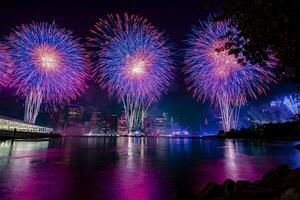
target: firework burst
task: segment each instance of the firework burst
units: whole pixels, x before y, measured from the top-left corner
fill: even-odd
[[[93,37],[89,39],[91,47],[95,49],[94,53],[95,65],[95,73],[98,79],[100,86],[108,91],[110,95],[116,95],[119,101],[123,101],[125,110],[129,116],[127,116],[129,121],[138,121],[134,119],[138,117],[139,113],[143,113],[143,108],[147,107],[153,102],[158,100],[161,94],[167,91],[168,86],[171,84],[172,74],[171,50],[163,34],[161,33],[145,19],[135,15],[129,15],[125,13],[124,16],[116,15],[110,15],[105,19],[100,19],[92,31]],[[129,130],[133,126],[134,122],[128,122]],[[136,117],[130,117],[133,115],[137,115]],[[141,112],[137,111],[141,108]]]
[[[297,93],[295,93],[284,97],[283,102],[283,103],[294,116],[298,116],[300,112],[300,101],[299,94]]]
[[[6,45],[0,43],[0,87],[4,87],[8,85],[9,79],[9,73],[11,65],[9,55],[8,50]]]
[[[85,51],[77,38],[74,37],[71,31],[59,27],[54,23],[32,23],[28,25],[22,25],[15,28],[8,38],[8,44],[13,64],[12,73],[11,87],[15,88],[17,95],[26,97],[25,108],[25,121],[34,123],[39,109],[42,102],[48,107],[57,106],[75,99],[85,88],[85,79],[87,76],[87,63]]]
[[[231,32],[236,33],[237,31],[229,27],[227,22],[214,22],[211,16],[207,21],[201,23],[197,26],[193,28],[193,31],[188,40],[189,47],[187,50],[185,58],[185,67],[184,71],[187,76],[186,81],[188,89],[192,91],[194,97],[198,100],[204,100],[209,99],[212,104],[220,106],[224,130],[227,131],[232,128],[236,128],[239,112],[239,106],[246,102],[248,96],[255,98],[259,95],[266,92],[267,86],[270,82],[275,82],[275,77],[272,72],[277,59],[271,58],[270,61],[263,66],[253,65],[249,63],[244,64],[238,63],[242,56],[236,56],[228,53],[230,52],[224,47],[228,41],[226,37],[226,33]]]

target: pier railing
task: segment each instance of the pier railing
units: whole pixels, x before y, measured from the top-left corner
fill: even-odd
[[[0,139],[33,139],[50,138],[52,136],[52,132],[50,133],[46,133],[28,132],[22,132],[14,130],[15,131],[0,130]]]

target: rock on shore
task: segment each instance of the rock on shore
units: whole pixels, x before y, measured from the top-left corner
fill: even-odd
[[[175,196],[174,200],[275,200],[300,200],[300,168],[295,169],[291,169],[286,165],[282,165],[277,168],[270,171],[265,174],[261,180],[255,182],[243,181],[235,181],[228,179],[224,183],[220,185],[214,182],[209,182],[205,188],[200,192],[198,194],[194,194],[183,191],[179,191]]]

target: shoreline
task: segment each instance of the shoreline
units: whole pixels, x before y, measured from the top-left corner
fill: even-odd
[[[158,138],[179,139],[186,139],[207,140],[228,140],[226,139],[233,140],[245,140],[274,141],[300,141],[300,137],[238,137],[218,136],[210,136],[206,137],[192,136],[141,136],[111,135],[96,135],[98,134],[92,135],[85,135],[77,134],[79,135],[73,134],[75,135],[52,134],[52,138],[67,137],[76,137],[81,138],[79,137],[94,138],[98,138],[96,137],[102,138],[106,138],[104,137],[111,138],[119,138],[117,137],[124,138]],[[29,140],[40,139],[51,138],[48,136],[42,136],[44,137],[28,138],[15,138],[15,140],[25,140],[23,141]],[[0,135],[0,141],[10,140],[13,138],[9,137],[1,137]]]
[[[62,137],[122,137],[127,138],[125,137],[132,138],[161,138],[180,139],[194,139],[213,140],[224,140],[228,139],[237,140],[275,140],[294,141],[300,141],[300,136],[298,137],[284,137],[280,138],[276,137],[270,138],[272,137],[253,137],[249,138],[237,137],[229,137],[211,136],[206,137],[192,136],[188,137],[174,136],[139,136],[113,135],[79,135],[81,134],[75,135],[59,135]]]
[[[171,198],[171,200],[205,200],[216,199],[220,200],[224,199],[245,200],[259,199],[270,200],[278,199],[279,200],[284,200],[288,199],[292,200],[296,200],[300,199],[300,167],[292,169],[287,165],[280,165],[278,168],[272,169],[267,172],[263,174],[262,178],[258,180],[253,182],[245,180],[234,181],[230,179],[225,180],[222,184],[218,184],[212,181],[208,182],[206,186],[202,190],[195,194],[191,192],[180,190],[176,193],[174,198]]]

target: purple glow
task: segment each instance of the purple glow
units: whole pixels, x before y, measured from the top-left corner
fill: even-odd
[[[178,185],[198,193],[210,180],[220,183],[229,178],[235,180],[247,180],[254,181],[260,179],[264,173],[278,165],[287,163],[292,167],[298,167],[300,163],[300,154],[292,147],[299,142],[293,141],[268,142],[258,141],[228,140],[200,140],[153,138],[140,138],[126,137],[110,138],[96,137],[88,138],[68,137],[70,138],[54,139],[49,149],[48,141],[33,142],[25,141],[16,141],[12,147],[9,140],[0,142],[0,150],[1,182],[0,187],[2,199],[42,199],[49,196],[54,199],[138,199],[168,199],[174,196],[178,190]]]
[[[164,34],[160,33],[155,27],[144,18],[134,15],[129,15],[125,13],[124,16],[116,15],[108,15],[106,19],[100,19],[92,32],[93,36],[90,40],[91,46],[95,48],[95,52],[94,56],[96,60],[95,67],[95,73],[99,81],[100,86],[107,90],[110,95],[116,94],[120,101],[124,98],[132,98],[146,104],[157,101],[162,93],[166,92],[171,83],[172,73],[171,50],[165,38]]]
[[[85,80],[87,76],[87,65],[86,54],[83,46],[79,43],[79,39],[74,37],[72,32],[58,26],[54,23],[32,23],[28,25],[17,26],[9,36],[7,44],[8,44],[13,63],[11,87],[15,88],[18,95],[27,97],[33,91],[39,91],[42,97],[42,101],[48,106],[59,105],[74,99],[82,93],[86,87]]]
[[[291,114],[295,116],[295,115],[299,115],[300,111],[300,105],[299,94],[295,93],[296,94],[290,94],[292,95],[285,96],[282,102],[288,109],[291,113]]]
[[[122,101],[126,115],[126,121],[128,134],[132,131],[143,129],[143,123],[146,111],[151,104],[159,99],[162,93],[166,92],[171,83],[172,77],[172,71],[171,50],[164,35],[158,31],[155,27],[144,18],[134,15],[129,15],[126,13],[122,16],[118,15],[108,15],[106,19],[100,19],[92,31],[93,37],[89,39],[91,47],[95,50],[93,56],[96,61],[95,64],[94,72],[100,86],[108,91],[109,95],[116,95],[119,101]]]
[[[263,66],[253,65],[249,63],[243,64],[239,63],[239,59],[243,57],[239,54],[238,58],[234,55],[229,53],[225,46],[228,41],[228,39],[224,36],[230,31],[234,33],[238,31],[230,29],[227,22],[214,22],[210,16],[207,21],[201,23],[197,26],[193,28],[193,31],[188,40],[189,47],[186,52],[185,61],[185,66],[184,71],[187,77],[185,81],[186,81],[189,90],[192,91],[194,97],[198,100],[204,100],[209,99],[212,104],[220,106],[222,120],[223,122],[223,130],[228,131],[232,128],[236,128],[237,126],[239,111],[239,106],[247,102],[247,97],[250,96],[254,98],[261,94],[266,93],[267,85],[272,82],[275,82],[275,76],[272,71],[276,63],[276,59],[272,57],[269,62]]]
[[[261,94],[266,92],[267,84],[271,82],[275,82],[275,76],[272,72],[277,59],[273,58],[264,66],[254,65],[247,63],[243,65],[238,62],[238,58],[228,52],[225,48],[225,44],[228,40],[223,36],[229,31],[237,31],[230,29],[227,22],[213,22],[210,16],[207,21],[201,23],[194,28],[188,42],[189,47],[186,54],[185,61],[186,65],[185,72],[188,76],[185,82],[189,85],[188,89],[192,91],[194,96],[199,100],[206,100],[208,97],[212,103],[218,103],[218,99],[225,94],[229,96],[231,102],[236,102],[236,100],[243,102],[246,102],[248,96],[256,98],[256,93]]]
[[[11,66],[11,64],[7,47],[6,45],[0,43],[0,87],[4,87],[8,85],[9,79],[9,70]]]
[[[297,93],[291,93],[293,94],[284,95],[277,97],[270,102],[259,106],[251,106],[247,108],[247,120],[252,124],[257,124],[278,123],[282,123],[295,120],[295,115],[296,117],[299,113],[299,98]]]

